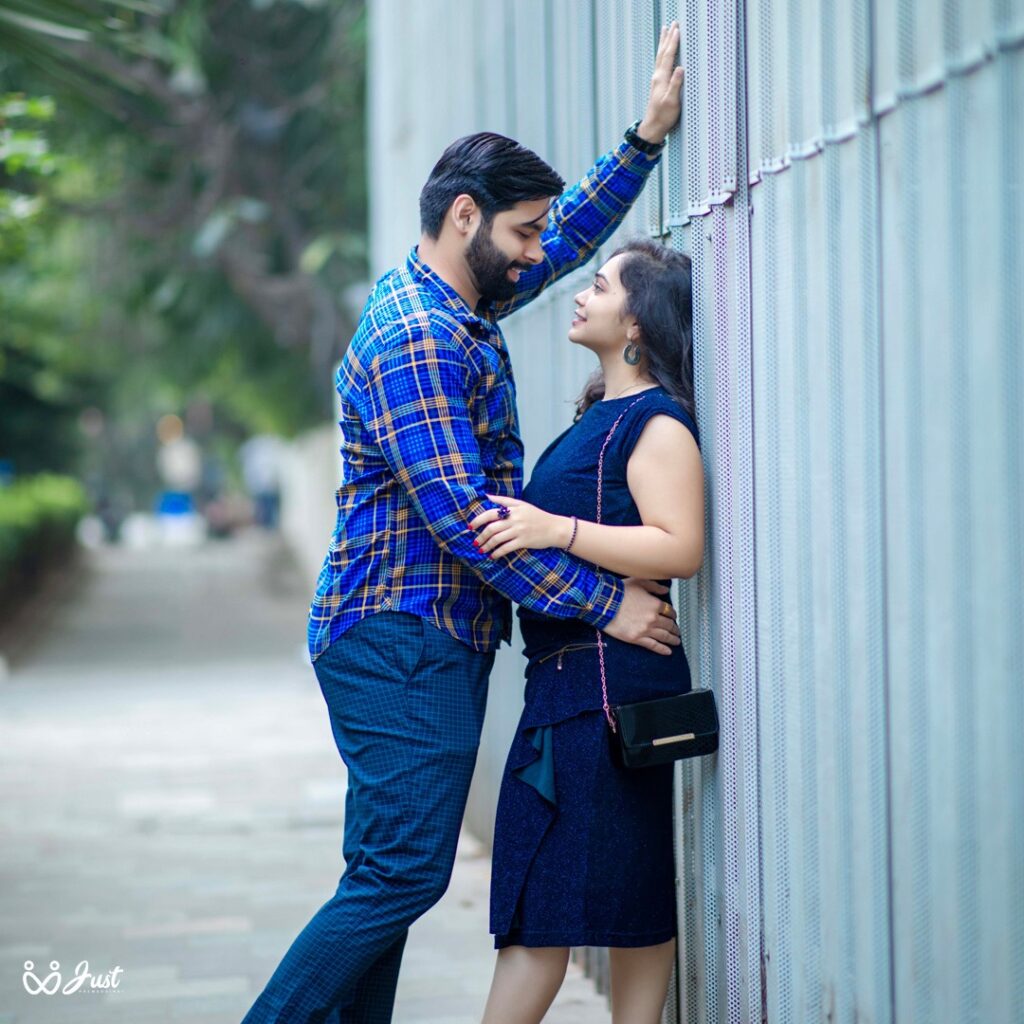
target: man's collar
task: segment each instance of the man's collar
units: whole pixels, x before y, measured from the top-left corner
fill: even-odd
[[[496,325],[492,315],[493,303],[485,303],[478,307],[482,312],[477,313],[470,309],[465,300],[427,264],[420,258],[417,244],[410,251],[407,261],[407,268],[412,278],[433,292],[443,306],[451,311],[464,323],[478,325],[489,331]]]

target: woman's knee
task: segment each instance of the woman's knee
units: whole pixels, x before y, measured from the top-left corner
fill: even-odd
[[[542,1021],[563,982],[569,958],[569,949],[561,947],[532,948],[515,945],[502,948],[498,953],[494,974],[482,1024],[535,1024]]]
[[[660,1024],[675,957],[676,943],[673,939],[654,946],[610,949],[611,995],[613,1024]]]

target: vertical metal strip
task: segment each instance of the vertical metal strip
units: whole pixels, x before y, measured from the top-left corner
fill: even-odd
[[[634,107],[639,115],[643,110],[649,90],[651,74],[662,22],[659,17],[661,5],[659,0],[648,0],[647,3],[634,5],[632,22],[635,54],[634,67]],[[662,199],[665,163],[663,158],[645,186],[643,227],[648,235],[658,238],[662,236],[663,206]],[[680,135],[678,129],[673,135]]]
[[[866,0],[866,13],[859,45],[866,51],[868,92],[867,103],[870,146],[861,151],[866,173],[862,174],[862,188],[870,193],[864,198],[864,208],[872,213],[862,227],[867,241],[861,253],[867,301],[875,308],[868,322],[875,324],[874,351],[865,346],[865,399],[864,420],[868,431],[864,450],[866,491],[870,494],[869,507],[879,510],[865,546],[867,580],[877,583],[869,588],[874,597],[881,627],[881,643],[873,648],[867,668],[880,677],[882,698],[871,721],[871,760],[875,774],[881,773],[885,797],[884,820],[875,824],[884,847],[874,868],[874,877],[887,894],[886,915],[876,918],[875,947],[885,950],[884,969],[877,972],[875,1003],[879,1010],[880,1024],[895,1024],[897,999],[894,872],[893,729],[893,702],[891,682],[891,638],[889,624],[889,541],[888,504],[885,464],[887,409],[885,362],[885,316],[883,224],[884,195],[881,160],[882,146],[878,111],[883,79],[877,43],[879,30],[878,0]],[[867,406],[873,393],[877,395],[877,413],[873,416]],[[889,76],[887,68],[884,77],[888,87]]]
[[[675,968],[679,978],[679,1024],[704,1024],[708,1021],[704,981],[705,949],[703,922],[703,887],[701,846],[699,840],[701,777],[692,761],[683,761],[677,773],[678,851],[677,869],[680,883],[677,898],[677,913],[680,927]],[[712,686],[708,617],[709,559],[705,557],[704,565],[696,577],[678,584],[681,633],[690,664],[693,686]],[[693,277],[694,350],[693,357],[695,396],[699,421],[703,415],[707,376],[703,339],[696,320],[703,307],[698,292],[696,268]],[[671,247],[691,254],[696,251],[688,228],[674,227],[671,236]],[[710,495],[705,491],[705,536],[710,536]],[[709,464],[706,446],[702,445],[702,458],[707,480]]]
[[[735,333],[737,441],[743,452],[740,501],[739,554],[744,570],[740,578],[743,596],[742,614],[743,646],[743,827],[740,835],[743,885],[741,912],[745,986],[740,994],[742,1022],[760,1024],[763,1006],[762,982],[761,801],[758,674],[757,669],[757,573],[755,489],[756,485],[752,319],[750,204],[747,175],[737,170],[747,166],[746,2],[727,5],[727,38],[724,42],[727,96],[732,95],[729,141],[723,165],[723,189],[736,193],[733,208]]]
[[[947,171],[949,242],[947,249],[947,276],[950,297],[951,329],[947,351],[950,379],[957,382],[957,393],[945,412],[951,419],[950,434],[952,443],[949,455],[955,474],[963,473],[964,486],[953,489],[953,574],[957,585],[953,588],[954,620],[965,625],[953,646],[953,678],[957,680],[956,732],[968,738],[958,752],[958,768],[953,799],[957,824],[954,872],[958,923],[953,959],[958,965],[959,1021],[976,1020],[980,1001],[980,935],[978,873],[979,818],[977,813],[978,759],[976,741],[978,736],[974,630],[971,626],[974,583],[971,518],[972,495],[971,453],[972,417],[962,415],[963,403],[972,395],[973,359],[964,358],[962,343],[971,336],[965,302],[966,206],[964,191],[967,181],[965,143],[966,83],[962,77],[954,77],[947,85],[949,163]],[[955,60],[962,47],[959,5],[945,0],[943,7],[943,38],[947,60]]]
[[[826,342],[828,373],[829,466],[831,478],[829,491],[831,603],[830,683],[835,769],[835,879],[833,911],[836,926],[833,938],[832,986],[836,1020],[852,1019],[856,970],[853,945],[856,921],[853,902],[854,883],[852,858],[859,845],[853,828],[851,783],[853,768],[849,632],[850,624],[847,519],[848,486],[846,465],[847,419],[843,363],[845,344],[849,341],[843,328],[843,260],[841,176],[841,155],[835,146],[827,146],[820,159],[824,162],[826,252]],[[826,88],[826,122],[834,109],[834,88]]]
[[[783,402],[779,377],[780,335],[778,325],[779,266],[787,260],[777,232],[777,193],[780,179],[772,174],[758,186],[761,256],[759,267],[763,278],[759,290],[763,296],[753,348],[755,395],[755,461],[759,469],[755,476],[757,570],[760,581],[758,616],[758,672],[760,697],[763,829],[762,875],[772,879],[763,886],[765,933],[764,940],[766,1017],[781,1023],[796,1020],[792,1010],[793,941],[790,844],[792,835],[787,825],[790,794],[786,707],[791,694],[783,682],[786,677],[784,587],[785,578],[781,531],[784,520],[783,483],[791,493],[790,460],[783,460],[782,424],[792,405]]]
[[[886,504],[884,460],[886,400],[882,358],[883,326],[882,204],[879,125],[874,100],[876,93],[875,0],[861,0],[861,10],[853,28],[858,82],[865,82],[864,113],[869,118],[860,149],[860,250],[864,321],[869,333],[864,337],[862,412],[865,433],[862,457],[866,519],[863,556],[866,587],[866,617],[876,641],[868,644],[865,665],[868,679],[878,680],[877,700],[873,694],[868,704],[867,745],[871,794],[880,794],[881,814],[872,816],[870,841],[871,875],[873,890],[885,894],[885,907],[876,909],[872,917],[871,947],[875,955],[871,977],[874,988],[870,1001],[881,1024],[895,1024],[893,957],[892,820],[890,733],[891,700],[889,674],[889,654]]]
[[[554,36],[554,17],[552,4],[543,4],[543,21],[544,31],[543,48],[545,73],[544,78],[545,89],[544,106],[545,145],[548,161],[552,160],[556,151],[556,112],[559,106],[558,76],[561,63],[557,58],[557,48]]]
[[[818,760],[817,702],[814,665],[815,638],[812,553],[809,541],[812,535],[812,479],[810,457],[810,386],[808,368],[808,312],[807,289],[808,265],[806,225],[802,223],[793,226],[793,293],[791,299],[793,314],[794,388],[793,401],[797,411],[795,449],[798,536],[805,541],[797,546],[797,610],[800,642],[795,675],[797,691],[801,693],[799,746],[801,757],[800,786],[804,815],[800,825],[800,869],[797,880],[800,893],[805,955],[800,979],[801,987],[797,1003],[798,1020],[820,1019],[824,1012],[822,1004],[822,953],[820,873],[817,826],[819,807],[817,784]],[[791,167],[794,209],[805,206],[807,164],[800,162]]]
[[[687,961],[681,962],[689,1023],[719,1022],[719,1008],[724,969],[717,923],[721,920],[718,846],[720,831],[719,810],[723,805],[718,783],[721,752],[706,764],[688,764],[683,772],[684,792],[690,793],[692,811],[684,837],[685,849],[691,852],[687,873],[693,881],[693,911],[686,921]],[[712,480],[714,400],[712,388],[714,340],[708,314],[708,301],[712,293],[706,257],[706,218],[699,218],[688,233],[693,277],[693,334],[696,402],[699,422],[705,426],[703,454],[708,480]],[[686,200],[688,210],[698,209],[702,196],[702,164],[706,146],[703,96],[707,71],[704,61],[702,0],[684,0],[684,13],[680,20],[685,42],[687,83],[684,91]],[[706,685],[719,678],[714,670],[715,652],[712,589],[714,555],[710,496],[706,508],[705,533],[709,543],[705,564],[696,581],[698,633],[689,653]]]
[[[803,0],[787,0],[787,16],[786,21],[788,57],[786,71],[787,116],[789,133],[786,149],[788,155],[793,145],[807,138],[803,106],[803,68],[799,57],[802,52],[801,37],[803,22]]]
[[[589,0],[590,14],[590,25],[589,42],[592,55],[591,66],[591,105],[590,116],[593,147],[596,151],[600,147],[601,133],[601,126],[598,111],[600,110],[601,92],[599,77],[601,70],[601,63],[599,59],[598,38],[598,0]]]
[[[779,373],[780,336],[778,327],[779,267],[787,264],[777,230],[779,176],[768,174],[759,181],[757,196],[760,283],[751,283],[751,292],[762,297],[752,338],[752,373],[754,384],[755,541],[758,564],[757,653],[759,740],[761,771],[760,825],[762,914],[762,1003],[764,1020],[792,1021],[793,967],[790,831],[786,826],[789,795],[789,746],[786,741],[786,706],[790,690],[781,683],[785,676],[784,568],[781,537],[783,482],[791,462],[783,462],[782,419],[791,405],[781,401]],[[773,0],[757,0],[757,57],[756,110],[748,110],[748,118],[757,117],[758,151],[748,158],[751,181],[777,150],[774,115],[776,64],[773,43],[777,8]],[[751,61],[748,56],[745,77],[749,77]]]
[[[917,587],[927,581],[925,501],[926,483],[923,376],[924,345],[918,313],[925,298],[920,264],[922,203],[920,182],[927,171],[920,156],[919,104],[909,102],[904,109],[901,151],[905,169],[903,196],[905,223],[902,251],[904,294],[903,342],[905,362],[901,407],[906,444],[906,506],[900,543],[907,556],[907,578]],[[927,1020],[936,1019],[934,959],[931,949],[934,933],[932,907],[933,869],[930,845],[929,788],[927,781],[909,790],[908,802],[909,886],[902,908],[908,911],[909,944],[897,948],[897,958],[908,981],[907,989],[899,992],[910,1004],[897,1007],[897,1020],[907,1015]],[[927,639],[926,602],[910,598],[908,614],[907,648],[903,650],[907,707],[914,709],[909,731],[909,761],[901,767],[906,774],[928,780],[929,738],[934,729],[925,658]],[[913,68],[914,41],[913,24],[907,26],[901,17],[901,68]],[[908,3],[900,9],[904,16],[914,13]]]
[[[710,143],[704,132],[710,129],[704,98],[707,92],[708,67],[703,58],[705,51],[703,8],[701,0],[682,0],[685,4],[685,15],[682,21],[685,33],[686,68],[689,77],[685,93],[686,108],[685,113],[686,122],[685,126],[686,206],[687,212],[692,214],[701,212],[705,186],[706,153]]]
[[[738,177],[748,178],[744,172],[741,176],[739,168],[746,166],[740,163],[740,155],[747,152],[747,134],[744,114],[746,82],[745,45],[746,29],[744,0],[722,5],[721,40],[719,50],[721,57],[720,65],[721,93],[727,100],[723,114],[723,143],[721,157],[721,189],[722,194],[736,192]],[[735,97],[738,89],[745,93],[742,102],[729,102],[730,97]]]
[[[905,439],[905,508],[903,521],[892,526],[902,534],[896,542],[906,555],[906,578],[919,586],[928,580],[925,541],[925,490],[924,397],[922,387],[923,340],[918,314],[924,298],[919,257],[921,249],[920,227],[922,214],[921,181],[926,171],[920,156],[919,105],[910,101],[902,110],[901,154],[904,167],[902,197],[904,228],[901,250],[903,297],[902,347],[904,351],[903,388],[900,404]],[[931,952],[934,930],[932,910],[932,859],[930,854],[929,789],[927,783],[912,787],[906,795],[907,831],[899,865],[910,877],[903,879],[901,870],[894,876],[896,913],[906,912],[908,929],[903,936],[897,935],[896,961],[903,985],[897,984],[896,1018],[935,1019],[935,962]],[[908,708],[913,708],[906,762],[898,767],[899,775],[928,779],[928,739],[934,728],[924,653],[927,640],[926,606],[924,600],[910,600],[907,610],[906,650],[898,652]],[[898,71],[901,88],[913,83],[916,69],[915,0],[898,0]],[[907,882],[906,892],[901,892],[901,882]]]
[[[759,45],[758,116],[760,123],[759,137],[761,142],[760,152],[756,154],[758,169],[774,165],[776,157],[781,156],[781,146],[776,134],[775,99],[776,92],[775,79],[780,70],[774,58],[775,20],[783,5],[776,0],[758,0],[759,13],[758,20]]]
[[[684,775],[693,798],[693,831],[687,848],[693,851],[690,867],[694,881],[696,907],[688,933],[690,961],[687,965],[689,994],[697,1014],[691,1013],[690,1020],[718,1022],[719,987],[723,977],[723,965],[720,961],[717,924],[720,920],[717,843],[719,824],[717,812],[723,804],[714,781],[723,757],[721,748],[708,765],[689,764]],[[695,369],[695,395],[699,421],[702,425],[702,450],[709,483],[713,481],[715,460],[712,424],[715,416],[712,367],[714,339],[708,317],[707,305],[711,291],[705,257],[707,242],[697,229],[691,232],[694,364]],[[715,569],[714,526],[710,501],[706,505],[705,535],[708,540],[704,566],[697,579],[699,627],[697,648],[700,678],[709,681],[721,678],[715,671],[715,645],[713,633],[711,586]],[[706,225],[703,217],[699,222],[701,229]]]
[[[1024,118],[1024,57],[1020,52],[1003,56],[999,70],[999,122],[1002,127],[999,158],[1006,202],[1002,208],[999,228],[1001,323],[1002,406],[1005,419],[1004,475],[1007,491],[1004,497],[1011,511],[1004,543],[1006,551],[1006,580],[1005,641],[1006,687],[1003,749],[1013,757],[1020,749],[1020,724],[1024,719],[1024,632],[1018,626],[1024,619],[1024,495],[1024,361],[1019,340],[1024,336],[1024,290],[1019,287],[1024,271],[1020,242],[1024,228],[1024,153],[1019,126]],[[1006,916],[1012,931],[1006,938],[1008,982],[1002,1004],[1012,1013],[1024,1005],[1024,786],[1019,778],[1006,811],[1009,824],[1005,854],[1009,864],[1009,910]],[[1000,30],[1010,25],[1009,0],[1001,14]]]
[[[713,534],[715,538],[714,585],[714,604],[718,630],[717,647],[723,723],[719,757],[722,794],[722,949],[720,956],[724,958],[724,1020],[732,1024],[740,1019],[737,995],[742,982],[738,910],[740,898],[739,848],[742,750],[741,717],[742,640],[736,601],[740,597],[733,575],[736,569],[732,550],[734,518],[737,514],[733,475],[738,469],[734,460],[729,389],[735,369],[730,363],[730,314],[728,288],[728,238],[724,212],[717,206],[705,220],[711,231],[711,269],[709,298],[713,320],[711,338],[715,353],[713,434],[714,438],[713,467],[716,495]]]
[[[733,138],[726,134],[729,127],[726,112],[731,94],[725,87],[723,79],[724,23],[727,16],[727,9],[733,5],[723,4],[718,0],[706,0],[705,13],[707,28],[707,90],[708,134],[706,158],[707,162],[707,186],[709,197],[719,197],[723,191],[723,150],[733,146]]]
[[[507,2],[504,6],[504,30],[505,59],[508,125],[510,134],[515,138],[519,133],[517,94],[517,52],[515,28],[516,23],[514,6]]]
[[[683,96],[682,124],[680,130],[672,134],[668,140],[667,151],[663,159],[665,178],[662,203],[665,231],[686,223],[687,195],[686,176],[686,154],[692,130],[694,77],[697,69],[691,62],[693,51],[687,36],[690,26],[685,16],[681,15],[679,0],[663,0],[663,24],[679,19],[681,28],[680,58],[685,74]]]
[[[833,768],[830,781],[834,788],[824,799],[835,802],[831,814],[835,826],[825,838],[828,845],[822,859],[831,885],[823,884],[830,910],[823,927],[827,935],[825,975],[829,1013],[839,1020],[851,1019],[854,1000],[855,968],[853,950],[854,927],[852,860],[854,848],[849,781],[852,776],[850,667],[849,662],[849,611],[846,504],[847,497],[845,389],[843,367],[843,310],[841,156],[835,145],[827,146],[820,158],[824,181],[825,293],[825,336],[827,383],[823,396],[827,409],[829,486],[825,501],[828,511],[828,586],[831,599],[825,635],[821,636],[830,684],[819,694],[832,730]],[[828,3],[822,5],[819,31],[822,62],[822,121],[827,126],[834,126],[838,118],[836,11]]]

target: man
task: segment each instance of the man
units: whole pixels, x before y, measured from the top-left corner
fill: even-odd
[[[335,893],[298,936],[247,1016],[244,1024],[390,1021],[402,953],[409,925],[440,898],[448,884],[479,740],[494,649],[510,636],[510,599],[553,616],[580,618],[613,636],[664,653],[680,642],[674,614],[654,582],[618,579],[557,550],[521,551],[495,561],[477,551],[467,522],[490,504],[485,495],[521,493],[522,459],[511,367],[497,322],[586,260],[613,231],[640,191],[680,113],[681,68],[674,68],[680,33],[676,23],[662,30],[646,113],[615,150],[601,158],[580,184],[562,194],[563,180],[535,154],[498,134],[482,133],[457,140],[441,156],[420,196],[422,236],[405,264],[378,280],[339,371],[344,482],[338,493],[338,521],[311,607],[308,642],[339,750],[348,768],[344,846],[346,868]]]

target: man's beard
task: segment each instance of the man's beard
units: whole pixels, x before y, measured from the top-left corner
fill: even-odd
[[[480,295],[480,301],[484,303],[506,300],[512,297],[517,289],[517,283],[508,278],[508,271],[514,267],[524,271],[530,269],[529,265],[512,261],[493,243],[491,235],[491,222],[484,221],[480,226],[466,248],[465,256],[468,267],[473,276]]]

